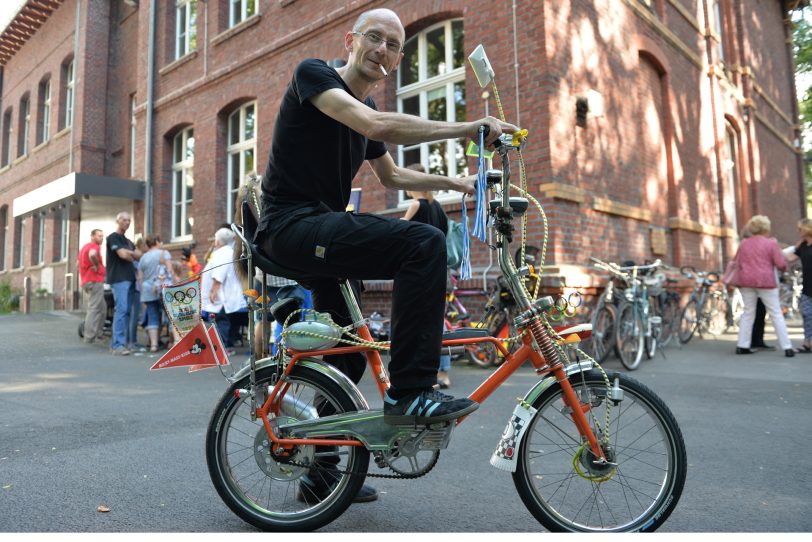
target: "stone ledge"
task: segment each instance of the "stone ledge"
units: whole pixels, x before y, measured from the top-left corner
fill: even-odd
[[[262,14],[256,13],[255,14],[244,20],[232,27],[220,33],[213,38],[212,38],[210,43],[215,46],[223,42],[260,22]]]
[[[652,218],[652,214],[649,210],[611,200],[608,198],[594,197],[592,208],[596,211],[642,221],[646,222],[650,222]]]
[[[674,230],[682,230],[718,237],[735,238],[736,233],[732,228],[707,224],[692,220],[680,217],[670,217],[668,221],[668,227]]]
[[[163,76],[172,71],[196,58],[198,54],[197,50],[190,52],[158,70],[158,74]]]
[[[575,186],[569,185],[562,183],[546,183],[539,185],[539,190],[543,196],[568,201],[579,203],[584,203],[587,197],[585,191]]]

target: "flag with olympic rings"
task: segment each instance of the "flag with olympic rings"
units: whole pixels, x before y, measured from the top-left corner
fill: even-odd
[[[171,322],[178,334],[182,337],[196,327],[201,317],[200,277],[197,276],[184,282],[162,287],[162,301]]]

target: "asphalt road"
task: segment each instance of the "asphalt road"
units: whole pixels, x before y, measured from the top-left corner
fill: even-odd
[[[227,385],[216,369],[189,374],[182,369],[148,372],[156,356],[112,357],[103,346],[83,346],[76,334],[79,317],[64,312],[0,318],[0,532],[256,532],[222,504],[210,481],[205,462],[204,439],[210,413]],[[812,530],[809,454],[804,447],[812,433],[812,355],[786,359],[777,351],[735,357],[732,334],[713,340],[694,340],[682,348],[668,348],[663,356],[643,363],[634,376],[656,390],[675,413],[685,437],[690,470],[681,502],[661,532],[803,532]],[[529,532],[544,531],[521,503],[509,474],[493,469],[488,461],[515,402],[537,380],[530,368],[522,369],[481,406],[478,412],[455,430],[453,440],[433,471],[419,480],[369,480],[382,494],[376,503],[352,505],[344,515],[322,530],[329,532]],[[452,393],[468,394],[488,373],[461,363],[452,367]],[[360,387],[371,398],[372,385],[366,378]],[[608,361],[606,369],[620,370],[619,361]],[[791,328],[793,339],[800,343],[799,327]],[[99,505],[109,507],[109,513],[97,512]]]

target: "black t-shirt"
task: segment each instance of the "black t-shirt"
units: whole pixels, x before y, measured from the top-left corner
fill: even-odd
[[[282,99],[274,130],[268,165],[262,184],[263,214],[258,230],[265,230],[270,222],[276,230],[294,218],[308,212],[344,211],[349,201],[352,181],[365,160],[378,158],[386,152],[386,146],[381,142],[370,140],[321,112],[310,102],[310,98],[333,88],[342,89],[353,95],[339,74],[322,60],[308,59],[299,64]],[[368,96],[363,102],[370,107],[376,109],[373,99]]]
[[[123,235],[117,232],[109,234],[106,240],[107,267],[106,270],[106,283],[111,284],[118,282],[129,281],[135,281],[135,267],[131,261],[121,259],[116,252],[119,248],[134,250],[135,247],[133,243]]]
[[[420,197],[418,211],[411,219],[412,221],[424,223],[435,227],[440,230],[447,235],[448,227],[448,219],[441,205],[435,199],[430,202],[426,199]]]
[[[802,265],[803,287],[802,293],[807,296],[812,297],[812,246],[805,241],[803,241],[798,245],[796,247],[795,253],[799,258]]]

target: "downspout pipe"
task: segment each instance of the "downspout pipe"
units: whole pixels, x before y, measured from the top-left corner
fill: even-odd
[[[74,172],[74,155],[75,133],[76,118],[77,116],[76,99],[79,80],[79,55],[80,33],[81,7],[81,0],[76,0],[75,32],[74,39],[73,69],[74,87],[74,91],[72,97],[73,104],[72,105],[73,117],[71,121],[70,132],[69,159],[68,173]]]
[[[154,81],[154,71],[156,12],[157,14],[156,0],[150,1],[148,49],[147,82],[146,117],[145,150],[145,225],[144,232],[153,232],[153,206],[152,149],[153,135]]]

